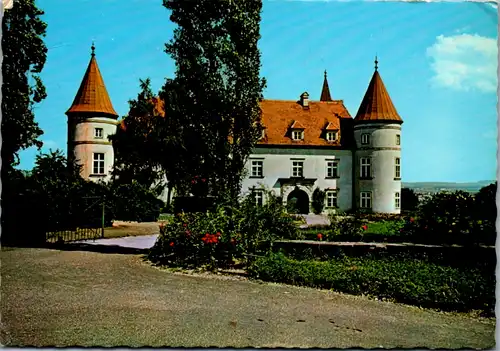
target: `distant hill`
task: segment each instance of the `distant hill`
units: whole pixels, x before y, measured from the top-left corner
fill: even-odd
[[[495,182],[495,180],[489,180],[485,181],[471,182],[466,183],[444,182],[403,182],[401,187],[413,189],[418,192],[431,192],[433,193],[445,190],[452,191],[461,190],[473,193],[477,192],[483,187]]]

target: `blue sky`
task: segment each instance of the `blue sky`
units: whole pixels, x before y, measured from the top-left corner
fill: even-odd
[[[312,99],[319,99],[324,69],[328,71],[329,83],[333,98],[343,100],[351,115],[355,115],[373,72],[375,54],[379,59],[379,71],[398,111],[404,120],[402,136],[402,181],[474,181],[496,179],[497,152],[497,36],[498,18],[496,5],[467,2],[435,3],[348,1],[306,1],[264,0],[261,30],[262,74],[268,81],[265,98],[295,100],[304,91],[308,91]],[[71,105],[89,61],[91,42],[95,41],[97,59],[115,109],[121,117],[127,113],[129,100],[138,94],[139,79],[149,77],[156,92],[166,77],[173,77],[174,63],[163,51],[164,45],[172,36],[173,26],[161,0],[71,0],[70,7],[67,0],[37,0],[38,6],[45,11],[44,19],[48,24],[46,43],[50,51],[42,76],[49,96],[35,108],[36,118],[45,133],[41,138],[45,143],[43,151],[57,148],[66,151],[66,111]],[[36,149],[21,151],[21,169],[32,169]]]

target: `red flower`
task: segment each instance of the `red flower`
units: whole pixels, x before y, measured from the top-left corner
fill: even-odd
[[[204,178],[201,179],[202,182],[206,182],[206,179]]]
[[[323,236],[321,233],[318,233],[317,236],[318,240],[322,240]]]
[[[219,242],[217,236],[212,234],[206,233],[204,237],[201,240],[206,244],[210,244]]]
[[[191,181],[192,184],[196,184],[196,181],[194,180]]]
[[[183,226],[186,227],[187,227],[187,223],[183,223]]]
[[[414,222],[414,218],[412,216],[410,219],[410,222]]]
[[[233,238],[232,237],[230,241],[231,243],[231,244],[235,245],[236,244],[236,240]]]
[[[186,230],[185,233],[187,236],[190,236],[191,232],[188,230]]]
[[[368,226],[367,225],[363,225],[362,228],[365,232],[368,228]]]
[[[172,247],[175,245],[174,242],[170,242],[169,246],[170,245]]]
[[[219,233],[218,231],[216,234],[217,237],[220,237],[221,235],[220,231]]]

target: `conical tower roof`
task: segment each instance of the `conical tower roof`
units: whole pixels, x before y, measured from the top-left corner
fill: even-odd
[[[327,73],[325,69],[324,76],[324,80],[321,94],[320,101],[333,101],[331,97],[330,91],[327,79]]]
[[[354,120],[357,122],[389,122],[402,123],[403,121],[397,112],[386,89],[378,70],[378,62],[375,58],[375,71],[370,82],[367,90]]]
[[[100,115],[114,118],[118,118],[118,115],[114,109],[108,94],[95,57],[95,48],[92,43],[92,48],[91,59],[80,86],[72,105],[66,113],[67,115],[79,113],[92,114]]]

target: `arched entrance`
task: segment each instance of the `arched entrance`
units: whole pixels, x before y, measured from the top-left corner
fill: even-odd
[[[290,208],[294,208],[296,213],[301,214],[309,214],[309,198],[306,192],[298,188],[296,188],[288,195],[287,200],[287,204]]]

